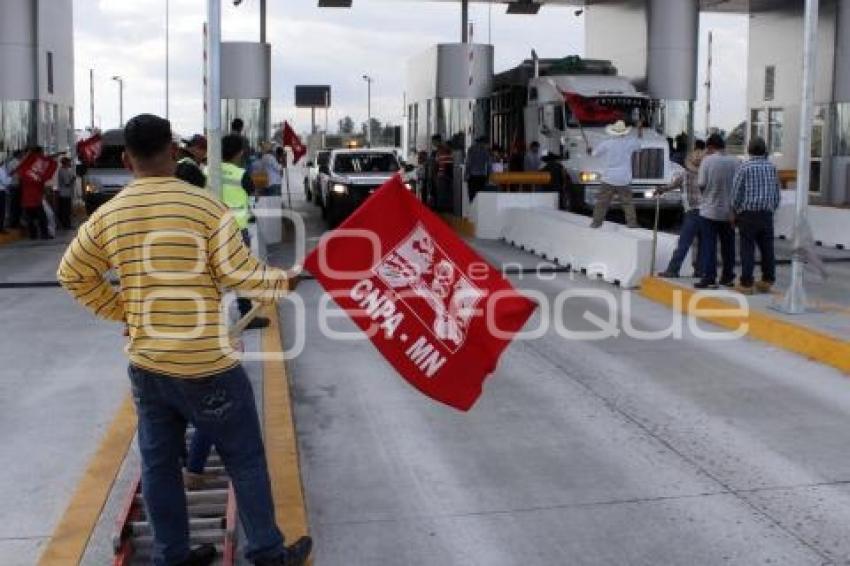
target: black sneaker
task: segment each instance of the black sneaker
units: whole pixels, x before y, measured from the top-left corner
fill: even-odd
[[[268,327],[270,323],[269,319],[265,317],[257,317],[251,321],[246,328],[246,330],[264,329]]]
[[[284,562],[285,566],[301,566],[306,563],[312,551],[313,542],[310,536],[304,536],[299,539],[293,544],[287,547],[286,558]]]
[[[677,279],[681,276],[679,274],[668,270],[661,272],[659,272],[657,276],[661,278],[676,279]]]
[[[724,287],[729,288],[734,288],[735,286],[735,281],[734,277],[731,279],[725,279],[721,280],[719,284]]]
[[[694,289],[709,290],[715,290],[719,288],[719,287],[716,283],[702,280],[694,284]]]
[[[189,557],[185,561],[180,562],[178,566],[208,566],[214,563],[218,557],[218,553],[214,545],[210,544],[203,544],[191,550]]]
[[[300,566],[304,565],[309,557],[312,550],[312,539],[308,536],[302,537],[293,544],[286,548],[284,555],[273,559],[262,559],[254,562],[255,566]]]

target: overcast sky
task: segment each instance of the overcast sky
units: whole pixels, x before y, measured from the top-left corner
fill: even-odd
[[[353,10],[318,9],[316,0],[269,0],[269,40],[273,47],[273,121],[291,120],[300,131],[309,128],[309,111],[293,108],[294,84],[331,84],[334,92],[329,120],[333,131],[340,117],[350,114],[359,124],[366,118],[366,86],[361,77],[365,73],[373,76],[373,114],[383,121],[399,122],[402,111],[406,61],[412,56],[439,42],[453,42],[459,39],[459,11],[458,4],[399,0],[355,0]],[[77,124],[82,127],[89,124],[89,68],[95,69],[95,113],[97,125],[106,129],[118,125],[118,86],[110,77],[120,74],[125,80],[125,118],[142,112],[165,113],[165,10],[166,0],[74,0]],[[528,56],[534,47],[543,58],[584,53],[584,25],[573,9],[544,6],[538,16],[508,16],[501,5],[473,4],[470,16],[475,25],[475,41],[496,44],[496,71],[509,68]],[[171,0],[171,117],[177,131],[185,135],[203,128],[202,57],[202,33],[206,3],[202,0]],[[712,15],[703,17],[703,44],[709,27],[716,31],[714,113],[720,126],[728,129],[745,118],[745,68],[737,66],[746,52],[746,17]],[[259,1],[245,0],[239,9],[224,0],[223,40],[259,40]],[[697,128],[704,126],[704,101],[697,101]],[[704,55],[701,59],[700,81],[704,80]]]

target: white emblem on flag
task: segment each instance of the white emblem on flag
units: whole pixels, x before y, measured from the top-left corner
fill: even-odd
[[[455,353],[466,340],[468,329],[478,304],[484,296],[484,292],[470,281],[421,224],[417,224],[412,233],[395,247],[373,270],[380,280],[399,294],[399,298],[450,352]],[[427,310],[417,304],[418,299],[431,308]]]

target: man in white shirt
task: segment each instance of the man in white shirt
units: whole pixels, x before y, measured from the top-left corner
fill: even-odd
[[[598,228],[602,226],[615,194],[619,196],[625,212],[627,227],[632,228],[638,228],[636,211],[632,199],[632,157],[635,152],[639,152],[642,146],[640,140],[642,133],[639,129],[636,137],[631,135],[632,127],[627,127],[624,121],[620,120],[606,128],[606,132],[611,138],[604,141],[592,150],[592,156],[601,159],[602,169],[600,173],[601,188],[598,192],[593,214],[592,228]]]

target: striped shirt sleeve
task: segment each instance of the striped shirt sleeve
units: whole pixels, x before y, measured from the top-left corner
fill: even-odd
[[[247,297],[270,305],[289,292],[289,284],[286,273],[282,270],[270,267],[257,260],[243,241],[242,234],[231,213],[226,213],[218,227],[211,235],[209,241],[209,262],[213,276],[221,287],[235,291],[241,296]]]
[[[125,322],[125,313],[119,292],[105,278],[110,266],[106,254],[92,237],[90,222],[82,226],[61,260],[57,275],[59,283],[82,305],[99,317],[118,322]]]

